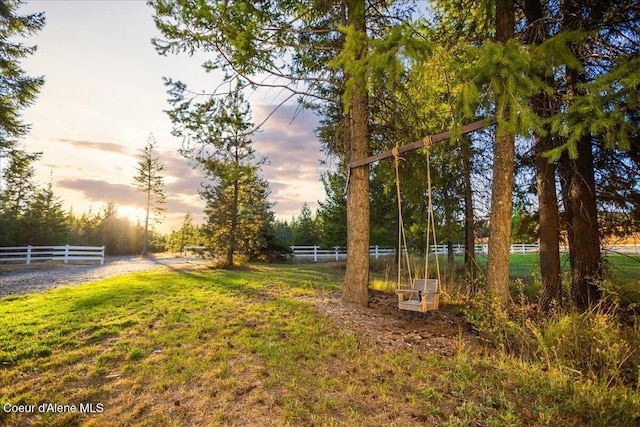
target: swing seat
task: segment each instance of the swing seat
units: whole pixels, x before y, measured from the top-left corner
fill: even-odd
[[[414,279],[412,289],[397,289],[399,304],[399,309],[420,312],[424,312],[438,309],[439,299],[439,281],[436,279]]]

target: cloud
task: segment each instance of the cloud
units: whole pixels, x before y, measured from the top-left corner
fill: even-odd
[[[127,147],[127,146],[115,143],[109,142],[99,142],[82,140],[64,139],[55,139],[55,141],[82,149],[86,149],[97,150],[111,153],[120,154],[131,155]]]
[[[97,201],[104,202],[113,201],[121,205],[140,205],[141,194],[131,186],[120,184],[115,184],[100,180],[94,179],[86,179],[80,178],[78,179],[66,179],[57,181],[57,185],[63,188],[78,191],[82,193],[84,198],[89,201]]]
[[[309,202],[313,207],[318,199],[324,198],[323,186],[320,182],[320,176],[324,169],[320,161],[327,158],[321,149],[321,145],[315,134],[315,130],[318,125],[318,117],[309,111],[298,111],[298,107],[294,105],[287,105],[281,107],[271,115],[265,124],[263,131],[254,136],[255,146],[258,153],[268,158],[268,163],[262,167],[265,178],[269,181],[272,192],[270,199],[278,204],[273,209],[280,217],[298,214],[304,201]],[[263,105],[254,106],[254,114],[256,123],[263,119],[271,112],[275,106]]]
[[[57,180],[57,186],[82,193],[84,199],[88,201],[106,203],[112,201],[121,206],[125,206],[129,205],[143,207],[144,194],[138,191],[132,186],[121,184],[116,184],[94,179]],[[189,194],[171,193],[167,191],[167,202],[165,206],[167,210],[167,217],[178,217],[182,218],[186,212],[191,212],[195,215],[203,211],[204,204],[197,194]]]

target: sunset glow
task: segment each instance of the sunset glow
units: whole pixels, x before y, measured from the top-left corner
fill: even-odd
[[[166,165],[167,220],[157,228],[163,233],[179,227],[187,212],[191,212],[196,222],[202,222],[204,202],[197,195],[204,177],[178,153],[184,141],[171,135],[172,124],[164,111],[169,108],[162,76],[185,80],[194,91],[207,91],[219,83],[215,75],[203,72],[201,65],[205,58],[180,56],[160,57],[149,41],[157,33],[152,20],[152,10],[143,2],[26,1],[22,13],[44,11],[46,16],[45,28],[28,41],[38,46],[37,52],[22,63],[28,74],[45,76],[45,83],[34,105],[24,111],[25,122],[32,125],[31,131],[21,143],[27,151],[42,151],[42,158],[34,165],[40,182],[53,181],[54,192],[63,200],[65,208],[79,215],[90,208],[95,212],[113,200],[123,216],[137,219],[141,217],[135,206],[143,206],[143,196],[131,186],[138,155],[152,132],[157,141],[160,158]],[[269,158],[262,172],[270,185],[274,214],[283,220],[298,214],[306,201],[314,209],[324,197],[324,190],[319,178],[324,169],[319,162],[325,158],[313,130],[317,125],[317,118],[309,112],[296,113],[297,105],[284,105],[277,110],[254,137],[257,154]],[[250,95],[254,123],[261,123],[274,109],[278,94],[267,91]],[[117,31],[113,31],[113,22],[118,22]]]

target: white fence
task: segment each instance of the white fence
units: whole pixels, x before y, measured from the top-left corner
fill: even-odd
[[[346,249],[338,247],[330,249],[322,249],[317,246],[291,246],[293,253],[294,259],[311,259],[314,261],[329,260],[333,260],[337,261],[346,259]],[[635,254],[640,255],[640,244],[628,244],[624,245],[604,245],[602,248],[603,253],[612,254]],[[510,248],[511,254],[524,254],[539,253],[539,244],[535,243],[530,244],[526,243],[513,243]],[[377,246],[370,246],[370,255],[376,259],[387,256],[395,256],[395,248],[384,248]],[[448,253],[448,245],[430,245],[429,253],[442,255]],[[488,254],[488,244],[475,244],[475,254]],[[454,254],[459,255],[464,254],[464,245],[460,244],[452,245]],[[568,252],[567,247],[560,247],[561,252]]]
[[[332,260],[337,261],[346,259],[347,254],[346,249],[336,246],[331,249],[322,249],[318,246],[291,246],[294,259],[309,259],[315,262],[322,260]],[[370,246],[369,250],[370,256],[376,259],[383,257],[395,255],[395,248],[384,248],[377,246]]]
[[[624,254],[629,255],[633,254],[640,255],[640,244],[621,244],[617,245],[604,245],[602,249],[604,253],[611,254]]]
[[[640,244],[620,244],[618,245],[603,245],[601,249],[603,253],[610,254],[640,254]],[[531,244],[519,243],[511,244],[510,251],[513,254],[518,254],[539,253],[539,244],[535,243]],[[441,254],[448,254],[448,245],[430,245],[430,253]],[[476,254],[488,254],[488,244],[478,244],[474,246]],[[454,244],[453,247],[454,254],[464,254],[464,245],[460,244]],[[559,250],[564,253],[568,253],[568,248],[562,245]]]
[[[516,254],[539,253],[539,244],[535,243],[536,244],[515,243],[510,246],[510,251],[512,254]],[[448,245],[430,245],[430,253],[437,254],[448,254]],[[488,254],[488,244],[475,244],[475,254]],[[454,254],[458,254],[459,255],[464,254],[464,244],[453,244],[452,246]]]
[[[0,262],[21,263],[29,264],[40,261],[63,261],[65,264],[71,261],[99,261],[102,266],[104,263],[104,257],[105,247],[81,246],[72,246],[67,245],[63,246],[35,246],[13,247],[0,247]]]
[[[204,251],[208,249],[206,246],[185,246],[184,249],[184,258],[187,262],[190,258],[189,254],[190,252],[198,256],[198,257],[202,257],[204,252]]]

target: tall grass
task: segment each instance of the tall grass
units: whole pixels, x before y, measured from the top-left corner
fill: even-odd
[[[511,276],[513,280],[511,287],[512,302],[505,308],[483,293],[472,295],[471,286],[464,277],[461,259],[457,259],[453,270],[448,270],[445,256],[440,258],[444,302],[464,306],[464,313],[483,340],[506,353],[541,363],[548,369],[554,367],[571,372],[584,380],[605,385],[640,386],[640,319],[637,315],[640,307],[640,261],[624,256],[606,256],[609,277],[625,277],[622,281],[605,280],[601,284],[605,298],[595,307],[584,313],[580,313],[558,309],[548,315],[542,315],[534,309],[540,287],[537,254],[514,254],[511,258]],[[376,288],[383,290],[393,290],[396,272],[393,266],[387,265],[383,276],[374,281]],[[416,257],[411,260],[414,265],[413,271],[417,274],[424,274],[420,264],[421,260]]]

